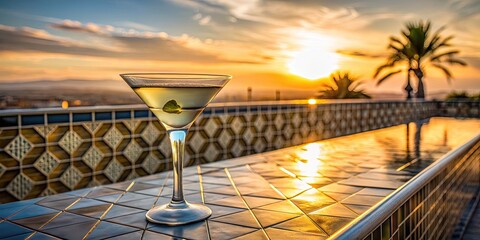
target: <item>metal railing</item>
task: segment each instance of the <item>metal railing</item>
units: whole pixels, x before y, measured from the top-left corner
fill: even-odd
[[[475,187],[478,191],[479,185],[479,169],[478,162],[480,154],[480,134],[458,148],[451,151],[428,167],[401,187],[353,221],[330,237],[329,239],[376,239],[380,236],[383,239],[404,239],[410,237],[414,234],[415,230],[420,230],[418,227],[430,212],[428,211],[438,206],[431,206],[431,204],[440,204],[438,198],[442,198],[448,191],[444,190],[441,196],[436,196],[435,203],[427,199],[438,193],[436,191],[444,185],[451,188],[455,187],[456,182],[447,182],[449,176],[455,177],[454,180],[461,180],[468,181],[467,176],[473,177]],[[415,217],[407,232],[397,227],[406,222],[405,219],[412,217],[413,212],[418,210],[423,212],[419,217]],[[455,209],[457,214],[452,214],[448,215],[451,222],[456,222],[463,209]],[[398,211],[413,198],[414,205],[407,206],[412,211]],[[432,182],[436,181],[439,175],[445,175],[444,182],[437,183],[430,186]],[[424,236],[429,233],[424,231],[430,230],[431,222],[430,225],[422,228],[423,232],[415,233]],[[462,172],[456,173],[451,171],[460,169],[464,170],[468,175],[463,176]],[[471,198],[465,197],[465,201],[455,203],[465,205]],[[452,229],[443,230],[451,233]],[[477,190],[472,190],[474,195]],[[442,210],[450,211],[447,208]],[[468,169],[471,164],[472,169]],[[422,210],[423,206],[427,210]],[[457,191],[452,194],[458,194]],[[438,215],[440,213],[431,213]],[[447,238],[450,236],[442,236]]]

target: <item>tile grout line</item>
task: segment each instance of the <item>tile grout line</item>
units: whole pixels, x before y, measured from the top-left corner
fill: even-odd
[[[157,203],[159,198],[163,191],[167,183],[170,176],[170,171],[165,177],[165,179],[160,190],[159,191],[153,204],[152,203],[152,208],[155,207],[156,203]],[[144,230],[143,228],[141,239],[143,239],[145,231],[147,230],[148,224],[148,219],[147,221],[147,225],[146,223]]]
[[[228,169],[229,168],[224,168],[224,170],[238,196],[240,197],[243,202],[247,207],[249,212],[250,212],[254,219],[261,228],[262,231],[266,238],[270,240],[271,239],[268,235],[264,228],[257,217],[254,213],[252,209],[248,204],[244,198],[241,194],[236,185]]]
[[[202,202],[205,206],[205,197],[203,185],[203,180],[202,173],[200,165],[197,165],[197,171],[199,179],[200,190]],[[211,234],[210,232],[208,219],[209,218],[205,219],[206,228],[208,239],[211,240]]]
[[[134,181],[132,181],[128,187],[124,190],[122,194],[120,194],[115,201],[110,204],[110,205],[106,210],[100,217],[96,222],[84,236],[81,240],[85,240],[95,229],[100,223],[103,219],[108,213],[115,204],[116,203],[131,189],[136,182]]]
[[[264,181],[268,183],[271,188],[276,192],[282,196],[290,203],[295,206],[299,210],[320,230],[324,232],[324,233],[328,235],[328,233],[315,222],[306,212],[299,207],[292,201],[288,198],[274,186],[271,184],[264,178],[259,174],[253,170],[250,166],[250,164],[246,164],[247,168],[255,174],[256,174],[261,177]],[[284,169],[287,171],[289,170]],[[291,174],[293,174],[292,172]]]
[[[77,203],[86,197],[89,193],[93,192],[96,188],[92,188],[92,189],[83,195],[82,196],[78,196],[76,197],[80,197],[72,203],[56,214],[50,219],[39,227],[32,233],[27,237],[26,238],[26,239],[30,239],[31,238],[38,232],[40,232],[37,230],[40,230],[55,219],[61,214],[72,207]]]

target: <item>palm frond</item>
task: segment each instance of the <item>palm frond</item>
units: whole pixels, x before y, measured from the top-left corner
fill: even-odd
[[[389,73],[385,75],[381,78],[379,80],[378,79],[376,84],[377,86],[379,85],[384,81],[391,77],[392,76],[401,72],[403,71],[401,70],[396,70],[398,71],[394,71]]]
[[[446,62],[450,64],[450,65],[454,65],[457,64],[462,66],[466,66],[468,64],[464,61],[459,59],[451,58],[452,57],[448,58],[447,57]]]
[[[450,71],[444,66],[440,64],[434,63],[433,62],[432,66],[438,69],[439,69],[446,75],[448,83],[450,84],[451,82],[452,75]]]
[[[457,54],[460,52],[457,50],[450,50],[452,51],[445,52],[435,55],[430,58],[430,61],[436,61],[445,56]]]

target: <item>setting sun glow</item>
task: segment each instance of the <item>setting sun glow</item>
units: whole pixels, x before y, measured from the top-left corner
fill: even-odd
[[[316,33],[306,32],[301,32],[296,34],[299,38],[298,44],[299,48],[298,50],[287,53],[290,57],[287,63],[288,72],[312,80],[316,80],[323,77],[328,77],[333,72],[339,68],[338,63],[338,56],[334,51],[332,46],[334,42],[333,40]]]
[[[336,55],[333,53],[323,51],[317,48],[308,48],[292,54],[292,59],[288,62],[287,66],[290,73],[312,80],[315,80],[320,78],[329,76],[333,72],[338,69],[338,61]]]

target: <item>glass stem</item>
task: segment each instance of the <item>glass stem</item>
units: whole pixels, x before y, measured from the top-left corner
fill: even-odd
[[[180,130],[169,130],[168,133],[172,148],[173,170],[174,175],[173,190],[172,203],[181,203],[185,202],[184,198],[183,189],[182,176],[184,157],[185,142],[188,129],[182,129]]]

